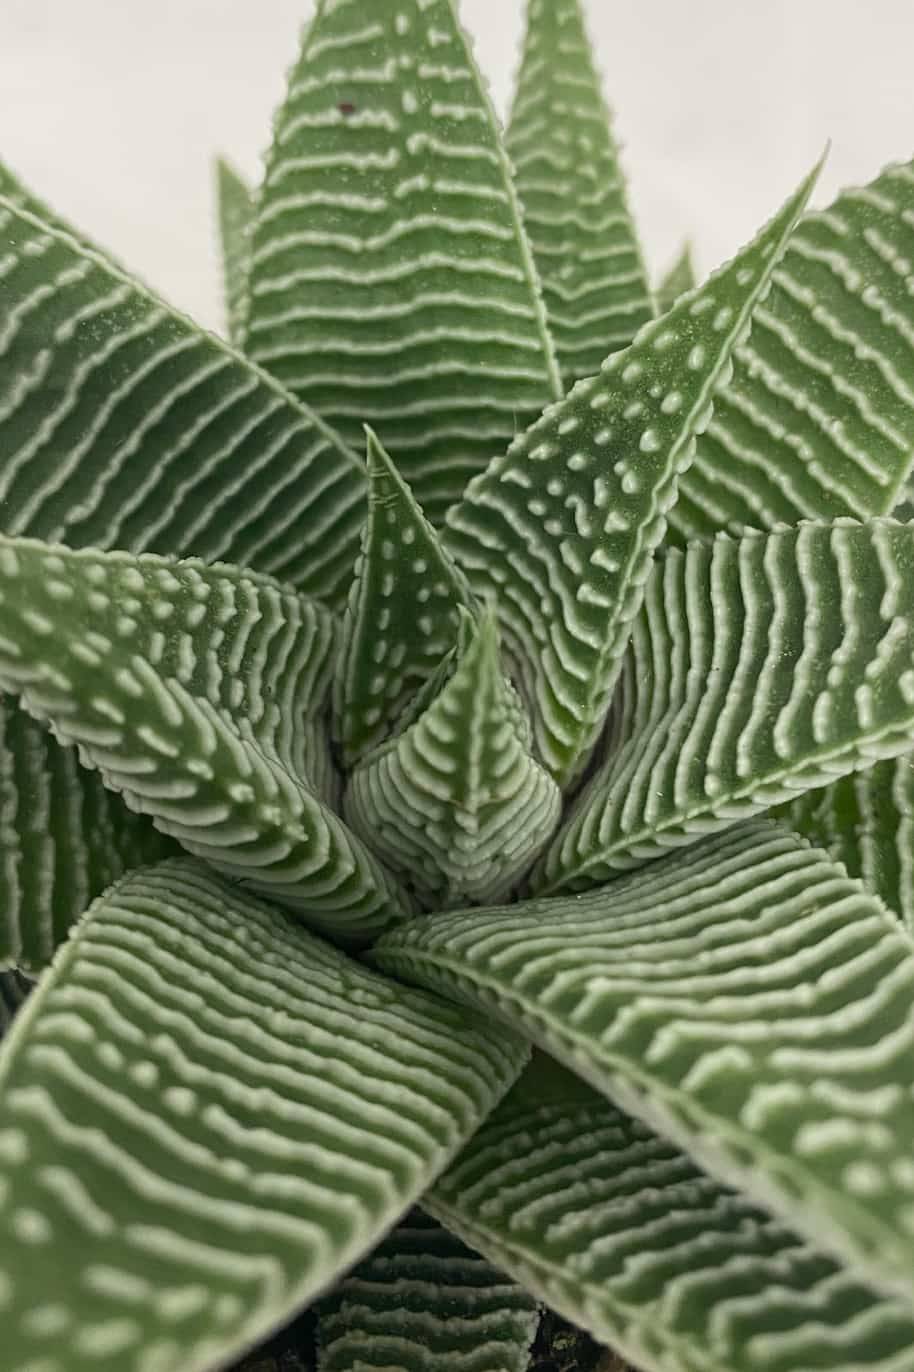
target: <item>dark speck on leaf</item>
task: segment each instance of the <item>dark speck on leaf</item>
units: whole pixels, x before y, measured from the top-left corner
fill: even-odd
[[[342,102],[338,104],[339,111],[345,116],[350,116],[356,112],[356,106],[349,102]]]

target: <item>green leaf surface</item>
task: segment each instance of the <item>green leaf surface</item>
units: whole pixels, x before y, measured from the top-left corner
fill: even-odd
[[[233,568],[164,558],[51,547],[32,540],[0,539],[0,685],[19,692],[29,713],[52,724],[61,741],[75,743],[112,788],[190,851],[302,914],[309,922],[343,939],[364,939],[402,912],[394,883],[319,796],[309,773],[307,727],[326,707],[332,667],[335,628],[329,612],[272,580]]]
[[[825,211],[808,215],[800,224],[773,279],[771,295],[755,315],[751,339],[735,352],[733,381],[716,403],[713,421],[699,441],[695,464],[684,483],[670,523],[682,538],[706,537],[718,529],[767,528],[805,518],[862,517],[891,513],[914,457],[914,162],[891,167],[866,187],[846,191]]]
[[[326,426],[251,364],[68,237],[0,198],[0,484],[0,515],[4,532],[87,546],[224,558],[279,576],[309,595],[342,605],[357,550],[365,496],[364,466]]]
[[[771,534],[751,533],[670,552],[651,575],[643,609],[635,623],[622,685],[623,745],[596,770],[534,877],[536,890],[584,889],[662,854],[666,850],[877,761],[910,751],[914,737],[914,528],[878,519],[867,523],[807,524]]]
[[[609,352],[626,347],[653,313],[650,290],[626,196],[624,181],[598,74],[592,56],[579,0],[529,0],[524,52],[507,137],[525,222],[541,279],[548,320],[566,387],[597,372]]]
[[[368,431],[369,512],[342,630],[342,643],[335,682],[334,700],[337,732],[345,761],[350,765],[393,734],[399,717],[423,684],[433,677],[456,643],[460,608],[476,613],[472,594],[375,435]]]
[[[889,911],[820,851],[767,819],[699,843],[657,865],[584,896],[423,918],[385,936],[374,951],[381,968],[447,993],[520,1029],[621,1106],[677,1142],[712,1174],[777,1213],[817,1246],[841,1256],[861,1280],[910,1300],[914,1291],[914,1174],[910,1146],[914,1122],[914,945]]]
[[[357,445],[365,422],[374,426],[429,518],[437,523],[471,477],[561,390],[534,268],[498,126],[451,0],[320,1],[279,112],[254,226],[245,350]]]
[[[323,1291],[338,1274],[360,1258],[413,1203],[495,1105],[518,1071],[526,1051],[513,1036],[468,1027],[460,1013],[428,996],[391,985],[307,934],[277,911],[247,896],[190,860],[131,874],[94,905],[4,1040],[0,1064],[0,1168],[6,1199],[0,1214],[0,1273],[4,1302],[4,1359],[10,1372],[52,1367],[81,1372],[198,1372],[223,1365]]]
[[[472,482],[463,501],[450,512],[445,541],[479,595],[497,600],[506,647],[520,677],[534,719],[537,750],[553,775],[563,784],[580,772],[601,729],[654,554],[666,531],[666,515],[676,499],[678,479],[692,459],[696,434],[709,422],[715,390],[729,374],[731,348],[743,334],[810,191],[810,177],[748,248],[660,321],[646,325],[630,348],[608,358],[598,376],[580,383]]]
[[[475,627],[449,679],[419,718],[397,737],[368,756],[352,775],[344,802],[344,815],[365,841],[404,882],[413,886],[426,906],[452,905],[497,898],[514,884],[542,848],[560,820],[562,798],[558,787],[529,751],[529,730],[518,697],[501,669],[495,615],[487,612]]]
[[[526,1372],[538,1322],[537,1303],[532,1296],[421,1211],[415,1210],[319,1305],[319,1372],[455,1372]]]
[[[33,986],[32,981],[17,970],[13,969],[8,971],[0,971],[0,1039],[8,1031],[13,1019],[25,1001]]]
[[[242,337],[247,305],[247,289],[250,237],[254,214],[254,193],[235,169],[221,157],[216,162],[216,179],[219,226],[222,254],[225,311],[228,337],[234,343],[238,343]]]
[[[694,288],[697,283],[692,257],[691,244],[686,242],[678,256],[661,280],[656,293],[658,310],[662,315],[672,309],[679,297]]]
[[[914,1340],[914,1319],[906,1302],[880,1296],[745,1198],[702,1173],[684,1153],[572,1078],[567,1089],[552,1081],[549,1096],[529,1100],[517,1086],[422,1201],[450,1227],[567,1318],[621,1351],[643,1372],[808,1372],[821,1368],[833,1372],[908,1372]]]
[[[101,255],[118,270],[123,270],[111,255],[56,212],[42,199],[37,196],[6,166],[0,161],[0,199],[12,205],[17,209],[35,217],[51,228],[66,234],[77,241],[84,250]]]

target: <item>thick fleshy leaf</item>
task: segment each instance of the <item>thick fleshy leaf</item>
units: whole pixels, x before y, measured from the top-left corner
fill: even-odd
[[[4,1359],[9,1368],[65,1367],[70,1372],[202,1372],[223,1364],[317,1295],[376,1242],[439,1173],[513,1081],[526,1051],[513,1036],[468,1026],[460,1013],[424,994],[407,992],[364,969],[192,861],[184,860],[130,875],[93,906],[5,1039],[0,1060],[0,1169],[6,1200],[0,1215],[0,1278],[4,1301]]]
[[[216,163],[219,226],[222,252],[225,311],[228,337],[234,342],[240,341],[245,317],[251,228],[254,212],[254,196],[249,186],[228,162],[221,158]]]
[[[914,1343],[914,1317],[907,1302],[880,1296],[745,1198],[702,1173],[686,1155],[570,1076],[567,1085],[551,1079],[549,1094],[537,1100],[518,1085],[422,1201],[451,1228],[567,1318],[619,1349],[643,1372],[792,1372],[822,1368],[830,1372],[907,1372]]]
[[[357,444],[365,421],[375,427],[430,519],[437,523],[475,473],[561,390],[537,280],[498,126],[451,1],[442,0],[320,0],[279,114],[254,226],[246,351]]]
[[[381,967],[501,1015],[619,1104],[678,1142],[718,1179],[741,1188],[823,1248],[842,1256],[861,1279],[911,1299],[914,1288],[914,1173],[910,1145],[914,1123],[914,945],[891,913],[824,853],[767,819],[718,835],[588,895],[418,919],[382,938],[374,954]]]
[[[875,762],[910,751],[914,742],[914,528],[878,519],[868,523],[806,524],[771,534],[751,533],[670,552],[650,578],[643,610],[636,620],[622,685],[620,747],[596,771],[535,875],[536,890],[585,889],[696,837]]]
[[[61,741],[79,745],[84,760],[137,811],[150,815],[157,827],[234,877],[299,911],[308,921],[342,938],[367,938],[401,912],[394,883],[338,818],[321,802],[309,773],[307,724],[320,716],[329,692],[333,644],[333,623],[328,611],[267,578],[226,566],[48,546],[32,540],[0,539],[0,686],[19,692],[28,711],[51,724]]]
[[[662,279],[657,289],[657,301],[658,311],[662,314],[672,309],[679,297],[694,288],[697,283],[691,253],[691,245],[686,242],[677,258]]]
[[[304,592],[338,605],[344,603],[364,513],[365,477],[363,465],[322,422],[231,349],[168,308],[104,260],[0,198],[0,521],[5,532],[88,546],[225,558],[277,575]]]
[[[538,1307],[532,1296],[429,1217],[416,1209],[322,1302],[319,1311],[319,1372],[472,1372],[528,1372],[530,1350],[538,1323]]]
[[[774,276],[771,295],[755,315],[751,340],[735,352],[733,381],[716,402],[713,422],[699,441],[695,464],[684,483],[670,524],[686,539],[744,527],[769,528],[803,518],[864,517],[891,513],[914,456],[914,240],[914,162],[889,168],[867,187],[844,192],[827,210],[804,218]]]
[[[474,611],[473,595],[375,435],[368,431],[369,513],[344,621],[334,694],[336,727],[345,760],[349,766],[392,734],[399,716],[423,684],[433,677],[456,642],[460,608]]]
[[[914,932],[914,757],[909,753],[900,757],[880,762],[820,790],[812,791],[783,807],[777,813],[791,827],[824,848],[854,876],[858,877],[902,919],[910,932]]]
[[[530,738],[519,699],[501,669],[495,616],[487,612],[474,630],[447,683],[416,722],[388,744],[370,754],[351,776],[343,811],[355,830],[400,878],[414,887],[426,905],[452,905],[495,898],[509,888],[534,859],[558,824],[562,803],[559,788],[529,751]]]
[[[32,981],[16,969],[0,972],[0,1039],[7,1032],[15,1016],[23,1005],[33,986]]]
[[[623,177],[598,74],[595,70],[579,0],[529,0],[524,53],[507,138],[526,226],[541,279],[548,320],[566,387],[597,372],[608,354],[628,345],[653,312],[650,290],[627,200]]]
[[[498,602],[506,647],[516,664],[534,718],[538,752],[555,777],[565,783],[580,771],[600,731],[653,558],[666,529],[666,515],[676,499],[678,479],[692,459],[696,434],[708,423],[716,387],[728,376],[732,346],[742,337],[812,186],[811,176],[751,245],[693,295],[685,297],[663,320],[646,325],[630,348],[607,359],[599,376],[581,382],[471,484],[463,501],[449,513],[446,542],[477,592]]]

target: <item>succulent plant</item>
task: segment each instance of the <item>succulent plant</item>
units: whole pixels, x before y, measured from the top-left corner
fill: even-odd
[[[225,165],[219,173],[229,343],[204,332],[160,300],[3,170],[0,197],[0,966],[0,1226],[0,1307],[8,1372],[200,1372],[225,1366],[305,1310],[323,1372],[434,1368],[524,1372],[544,1307],[650,1372],[906,1372],[914,1367],[914,535],[906,484],[914,455],[914,164],[896,165],[819,213],[807,209],[814,171],[735,258],[697,285],[686,253],[656,293],[648,281],[578,0],[530,0],[520,83],[504,135],[450,0],[319,0],[277,117],[263,182],[254,193]],[[539,1366],[588,1341],[557,1333]]]

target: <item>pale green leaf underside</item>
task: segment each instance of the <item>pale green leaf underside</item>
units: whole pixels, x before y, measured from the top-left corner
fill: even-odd
[[[419,1210],[409,1214],[377,1249],[334,1289],[319,1307],[319,1372],[479,1372],[528,1372],[530,1350],[538,1322],[537,1304],[531,1295]]]
[[[467,1027],[461,1014],[433,999],[387,983],[189,860],[129,875],[93,907],[6,1037],[0,1062],[0,1170],[7,1197],[0,1215],[0,1271],[6,1368],[66,1367],[67,1372],[198,1372],[222,1365],[322,1291],[342,1269],[358,1260],[415,1200],[468,1138],[515,1077],[525,1052],[516,1039]]]
[[[653,557],[666,529],[666,515],[676,498],[678,478],[691,461],[696,433],[708,423],[715,389],[728,374],[730,351],[743,334],[812,185],[810,177],[750,246],[662,320],[646,325],[630,348],[607,359],[599,376],[579,383],[561,403],[551,408],[473,483],[449,516],[444,540],[479,595],[497,600],[506,647],[515,663],[532,715],[539,754],[555,778],[564,783],[580,771],[600,730]]]
[[[673,307],[681,295],[693,289],[697,283],[693,263],[690,243],[686,242],[680,253],[661,280],[656,293],[658,312],[665,313]]]
[[[529,735],[515,691],[504,676],[499,655],[497,630],[493,615],[485,614],[456,663],[451,677],[420,717],[395,739],[368,756],[353,774],[344,800],[344,813],[353,828],[401,879],[415,888],[425,905],[440,907],[496,899],[512,886],[546,843],[560,819],[562,799],[558,786],[529,752]]]
[[[100,258],[0,198],[0,499],[3,531],[84,546],[224,558],[280,576],[305,594],[343,604],[357,550],[365,496],[364,467],[336,436],[275,383],[218,340],[168,308]]]
[[[867,187],[843,192],[828,210],[803,218],[774,276],[770,297],[755,314],[751,339],[735,352],[733,381],[717,401],[711,427],[699,440],[695,463],[684,483],[670,521],[676,533],[689,538],[744,526],[766,528],[803,519],[891,514],[914,452],[914,162],[889,168]]]
[[[242,335],[246,309],[248,265],[250,249],[250,235],[254,212],[254,196],[252,190],[232,166],[220,157],[216,164],[216,176],[219,228],[222,258],[225,313],[228,337],[234,343],[238,343]]]
[[[157,827],[237,879],[301,913],[306,920],[342,938],[365,939],[403,912],[394,882],[321,799],[309,774],[308,723],[320,718],[328,698],[334,641],[330,613],[268,578],[198,562],[63,548],[0,537],[0,685],[19,692],[28,711],[52,726],[61,741],[79,744],[84,760],[136,810],[151,816]]]
[[[906,1303],[878,1295],[746,1199],[701,1172],[684,1153],[578,1082],[531,1103],[516,1087],[422,1202],[488,1257],[572,1321],[621,1351],[643,1372],[792,1372],[826,1368],[830,1372],[907,1372],[914,1343],[914,1320]]]
[[[456,644],[460,608],[475,612],[472,594],[377,438],[368,431],[369,512],[342,628],[342,642],[335,680],[334,701],[335,725],[346,763],[350,765],[391,736],[406,706]]]
[[[914,739],[914,528],[878,519],[867,523],[809,524],[771,534],[750,533],[670,552],[651,575],[642,612],[635,622],[618,702],[620,747],[596,771],[534,877],[536,890],[584,889],[712,830],[832,781],[864,765],[909,751]]]
[[[375,428],[430,519],[437,523],[471,477],[561,390],[534,270],[495,117],[450,0],[322,1],[305,38],[277,123],[254,226],[246,351],[356,444],[365,421]]]
[[[591,56],[579,0],[530,0],[524,53],[507,136],[507,146],[514,165],[516,185],[542,286],[549,325],[566,387],[597,372],[607,355],[628,345],[653,312],[649,287],[626,197],[624,182],[598,75]]]
[[[384,937],[375,952],[380,966],[502,1016],[626,1109],[674,1139],[713,1175],[781,1215],[818,1246],[841,1255],[861,1279],[910,1299],[914,1290],[914,1169],[910,1149],[914,1120],[914,946],[889,911],[824,854],[769,820],[758,820],[707,840],[594,893],[567,899],[428,917]]]

